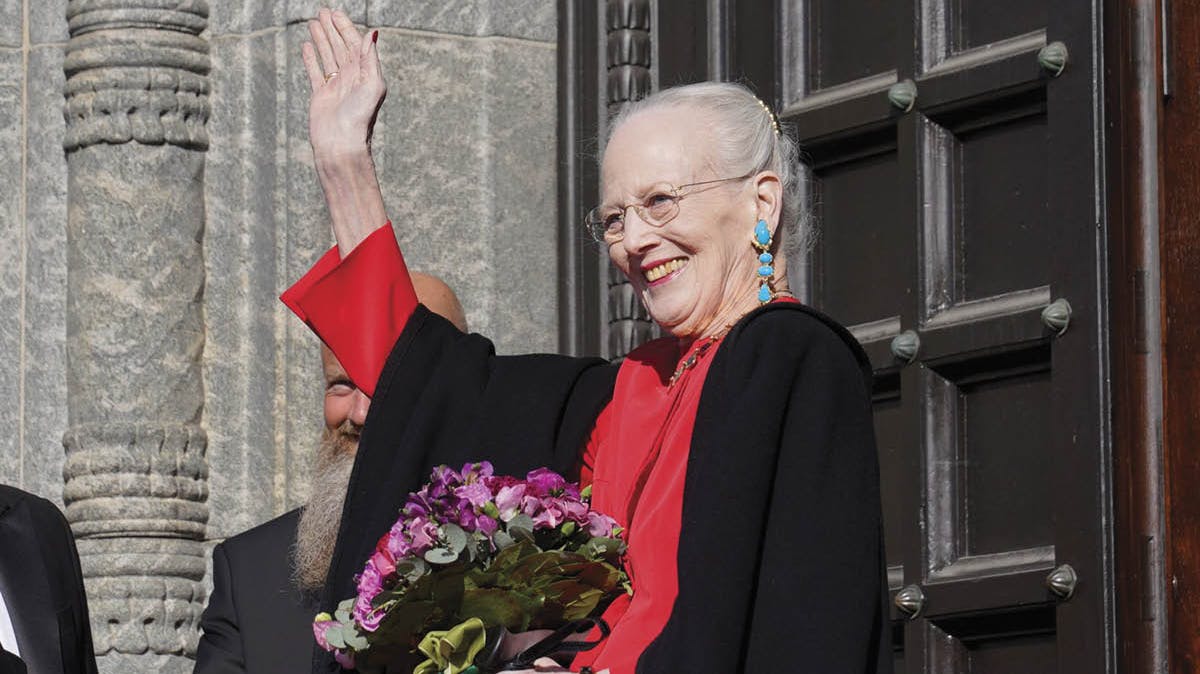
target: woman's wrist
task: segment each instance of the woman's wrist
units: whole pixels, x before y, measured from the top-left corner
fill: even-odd
[[[348,177],[369,174],[374,178],[375,168],[370,147],[365,143],[360,145],[313,148],[314,166],[323,179],[325,175],[337,178],[343,176]]]
[[[358,152],[347,152],[334,155],[314,152],[315,165],[326,200],[333,229],[341,255],[346,255],[372,232],[386,223],[387,219],[373,161],[368,149]]]

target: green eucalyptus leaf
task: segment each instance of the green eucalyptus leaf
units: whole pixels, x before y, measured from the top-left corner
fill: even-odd
[[[345,626],[341,625],[337,625],[329,628],[325,633],[326,641],[335,648],[340,649],[347,649],[347,644],[345,638]]]
[[[456,556],[463,551],[466,546],[468,541],[468,537],[465,531],[457,525],[452,523],[448,523],[441,526],[441,533],[446,541],[446,545]]]
[[[445,548],[437,547],[426,551],[423,558],[431,564],[448,565],[458,560],[458,553],[452,551]]]
[[[493,536],[493,541],[499,550],[503,550],[512,545],[516,541],[509,534],[502,530],[497,530]]]
[[[349,648],[351,648],[358,652],[368,651],[370,644],[367,638],[356,630],[354,630],[352,634],[345,636],[345,642]]]

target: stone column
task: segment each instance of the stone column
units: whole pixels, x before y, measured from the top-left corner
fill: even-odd
[[[67,288],[68,428],[63,440],[66,451],[64,503],[78,542],[88,593],[94,641],[102,671],[190,671],[203,602],[204,536],[208,517],[206,437],[200,426],[204,400],[200,362],[205,338],[201,303],[205,280],[201,244],[205,218],[203,194],[209,63],[208,43],[199,36],[207,26],[208,8],[202,0],[70,0],[67,10],[70,36],[65,59],[68,185]]]

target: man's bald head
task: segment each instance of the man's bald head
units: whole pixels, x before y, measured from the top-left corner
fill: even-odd
[[[468,331],[465,315],[462,307],[457,297],[447,284],[435,276],[419,273],[411,273],[414,288],[418,301],[431,311],[446,318],[463,332]]]
[[[296,545],[293,551],[294,579],[299,587],[306,590],[317,590],[323,585],[336,539],[345,493],[358,445],[359,437],[371,401],[353,383],[330,349],[322,344],[321,351],[325,385],[324,400],[324,414],[325,426],[310,477],[310,497],[299,522]],[[452,290],[437,277],[413,272],[412,280],[417,299],[430,310],[446,318],[462,331],[468,331],[462,307]]]

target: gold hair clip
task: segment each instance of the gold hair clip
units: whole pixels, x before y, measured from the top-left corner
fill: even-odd
[[[770,120],[776,136],[781,135],[780,128],[777,117],[775,115],[768,106],[762,99],[756,97],[756,100],[766,113]]]

